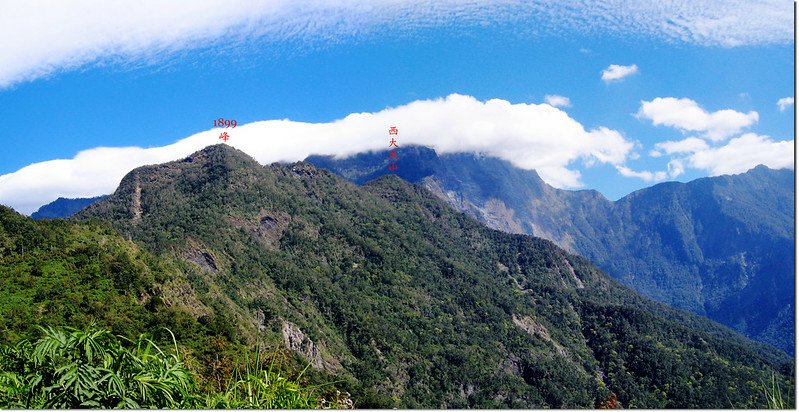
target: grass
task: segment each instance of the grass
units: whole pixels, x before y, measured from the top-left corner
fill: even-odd
[[[769,383],[762,383],[763,391],[767,401],[768,409],[793,409],[795,406],[788,403],[788,397],[783,397],[782,390],[777,375],[773,372]]]

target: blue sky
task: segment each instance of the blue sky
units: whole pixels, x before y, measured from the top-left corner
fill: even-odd
[[[5,149],[0,154],[0,201],[28,214],[34,204],[63,195],[92,195],[113,191],[114,184],[84,176],[58,183],[57,187],[36,186],[50,174],[65,174],[57,163],[47,163],[39,173],[26,175],[19,170],[34,163],[73,158],[78,152],[99,147],[159,148],[213,128],[212,120],[221,117],[236,119],[240,126],[255,121],[286,119],[306,123],[330,123],[354,113],[384,113],[390,123],[393,108],[456,94],[475,98],[477,115],[490,123],[496,111],[479,105],[494,98],[516,105],[545,103],[547,94],[567,97],[571,105],[558,108],[589,133],[603,127],[614,133],[594,154],[577,147],[581,134],[565,149],[546,143],[562,161],[544,165],[531,158],[550,156],[549,152],[517,150],[528,129],[533,135],[538,124],[521,122],[516,129],[497,128],[496,136],[477,135],[486,142],[463,143],[464,150],[477,148],[496,155],[508,154],[507,159],[523,167],[548,167],[545,179],[561,187],[597,189],[612,199],[663,180],[686,181],[709,175],[746,170],[751,164],[733,159],[745,152],[750,162],[772,162],[771,167],[793,167],[793,105],[777,106],[778,99],[793,97],[793,50],[790,2],[765,2],[761,5],[730,7],[730,14],[692,16],[675,4],[672,17],[664,11],[664,22],[687,20],[695,32],[673,34],[649,28],[663,22],[612,9],[608,20],[587,28],[578,23],[591,13],[560,8],[551,5],[516,15],[440,3],[442,11],[415,9],[414,2],[398,10],[372,10],[326,23],[318,13],[346,13],[348,6],[361,11],[358,1],[341,9],[265,10],[263,18],[247,25],[281,25],[275,19],[293,17],[291,31],[282,26],[278,36],[267,30],[231,31],[172,38],[157,25],[148,28],[156,40],[131,38],[131,44],[84,45],[65,39],[62,49],[48,50],[44,45],[48,39],[30,40],[32,46],[46,49],[40,56],[65,55],[60,61],[27,53],[3,57],[18,65],[0,74],[0,119]],[[430,137],[406,135],[411,119],[401,126],[400,141],[437,144],[449,151],[459,146],[460,123],[456,113],[445,126],[430,125]],[[315,135],[314,146],[321,153],[339,153],[347,143],[335,137],[347,130]],[[751,16],[756,21],[759,12],[767,29],[703,23]],[[602,81],[602,72],[611,65],[636,66],[635,73],[615,81]],[[661,146],[659,157],[652,153],[658,143],[689,140],[703,147],[669,152]],[[564,116],[547,111],[543,121],[557,130]],[[25,32],[13,35],[7,28],[2,42],[26,42]],[[569,12],[579,17],[547,20],[542,16]],[[384,129],[374,128],[374,141],[387,140]],[[788,13],[788,28],[784,19],[773,19],[773,13]],[[464,111],[463,128],[470,128],[468,112]],[[51,16],[60,25],[70,17]],[[259,139],[280,139],[270,134]]]

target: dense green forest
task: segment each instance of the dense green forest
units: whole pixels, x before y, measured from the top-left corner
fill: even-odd
[[[772,345],[792,355],[794,350],[794,182],[792,169],[773,170],[760,165],[746,173],[697,179],[687,183],[667,182],[636,191],[614,202],[593,190],[561,190],[548,185],[534,171],[520,169],[501,159],[469,153],[438,154],[431,148],[406,145],[400,152],[402,167],[391,173],[386,166],[387,152],[362,153],[346,158],[311,156],[308,161],[361,184],[386,174],[395,173],[407,181],[425,186],[456,209],[474,217],[490,227],[512,233],[525,233],[549,239],[566,249],[585,257],[624,284],[651,298],[716,320],[752,338]]]
[[[244,154],[226,146],[212,146],[181,161],[131,171],[114,194],[79,213],[78,219],[108,221],[152,254],[181,267],[184,303],[195,316],[225,317],[231,333],[284,344],[310,362],[314,370],[341,382],[338,387],[351,393],[358,407],[591,407],[615,394],[623,407],[749,407],[769,405],[763,387],[774,375],[786,395],[794,386],[792,360],[779,351],[752,342],[715,323],[648,300],[622,286],[582,258],[567,253],[547,240],[489,230],[469,217],[456,212],[424,189],[387,176],[360,187],[306,163],[261,166]]]
[[[36,222],[0,205],[0,408],[125,407],[141,408],[272,407],[309,407],[328,406],[347,406],[348,397],[337,391],[333,380],[312,370],[302,374],[308,363],[276,343],[239,333],[222,308],[212,314],[197,316],[187,303],[191,298],[180,294],[189,289],[179,263],[157,258],[125,239],[105,222],[79,223],[58,220]],[[261,395],[248,397],[244,387],[253,388],[268,385],[257,392]],[[81,330],[70,329],[68,325],[79,325]]]

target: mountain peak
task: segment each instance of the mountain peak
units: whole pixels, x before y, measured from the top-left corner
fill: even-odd
[[[313,177],[321,175],[332,176],[332,173],[326,170],[317,167],[311,163],[304,161],[300,161],[291,164],[287,166],[290,171],[296,175],[300,176],[304,176]]]
[[[204,162],[208,163],[217,162],[223,162],[229,165],[234,165],[255,164],[260,166],[256,160],[244,152],[232,146],[221,143],[208,146],[188,156],[179,162],[187,163],[196,162]]]
[[[775,169],[762,164],[760,164],[743,173],[743,174],[750,175],[767,175],[788,174],[792,174],[794,170],[787,168],[779,168]]]
[[[135,181],[137,185],[147,183],[167,182],[177,175],[181,175],[182,180],[193,180],[200,179],[209,181],[218,179],[236,170],[259,170],[263,167],[253,158],[244,152],[226,144],[214,144],[206,147],[182,159],[157,165],[142,166],[131,171],[123,178],[120,189],[126,186],[125,182]],[[202,169],[202,173],[190,171]]]
[[[362,184],[387,174],[395,174],[403,179],[413,183],[421,183],[424,178],[434,174],[440,162],[439,157],[433,149],[424,146],[408,145],[397,150],[399,158],[397,162],[399,168],[392,172],[388,168],[390,162],[388,149],[361,153],[344,158],[338,158],[331,156],[312,155],[307,157],[305,161],[325,170],[330,170],[358,184]]]
[[[420,200],[420,195],[431,200],[434,196],[429,192],[425,190],[420,191],[420,186],[415,186],[398,176],[392,174],[388,174],[375,178],[362,186],[372,193],[377,195],[392,202],[399,202],[406,203]]]
[[[176,198],[180,192],[191,193],[202,193],[212,197],[230,190],[239,181],[257,180],[265,169],[254,159],[240,150],[225,144],[214,144],[206,147],[182,159],[166,163],[139,167],[131,171],[123,178],[114,194],[102,201],[93,203],[75,216],[81,217],[110,211],[118,217],[129,219],[132,224],[136,225],[152,211],[158,208],[169,199]],[[163,196],[163,192],[170,195]]]

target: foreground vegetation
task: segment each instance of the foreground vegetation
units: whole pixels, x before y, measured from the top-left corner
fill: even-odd
[[[25,340],[0,348],[0,409],[121,408],[145,409],[150,408],[173,409],[223,408],[228,409],[289,409],[331,407],[352,407],[352,402],[344,395],[330,402],[320,397],[321,388],[301,386],[297,380],[289,380],[261,362],[261,352],[256,353],[256,357],[235,370],[220,391],[205,392],[201,390],[193,373],[181,358],[175,340],[171,349],[163,348],[142,334],[135,340],[115,336],[108,331],[92,326],[83,329],[63,328],[41,328],[42,336],[35,343]]]
[[[221,407],[238,408],[261,407],[290,400],[272,389],[283,386],[286,394],[300,394],[295,405],[313,407],[347,404],[348,397],[337,391],[332,378],[313,370],[302,373],[307,363],[272,340],[260,339],[241,333],[224,309],[200,315],[190,313],[192,309],[170,293],[186,287],[179,275],[179,264],[155,257],[124,238],[106,224],[80,224],[64,221],[34,222],[0,205],[0,408],[116,407]],[[73,385],[75,391],[56,396],[63,384]],[[106,374],[115,368],[126,373],[117,378]],[[109,355],[114,368],[105,364]],[[174,384],[165,386],[163,378]],[[97,387],[84,385],[95,381]],[[49,325],[45,330],[35,325]]]

